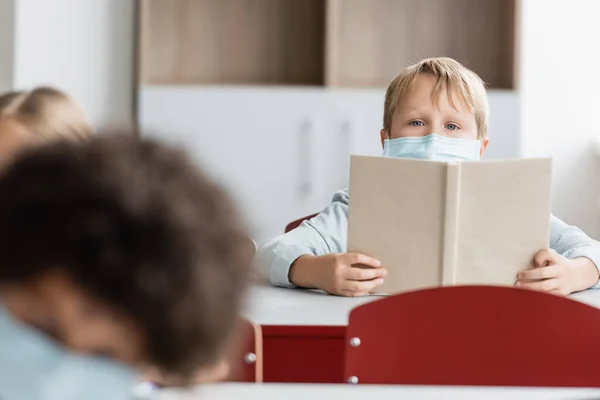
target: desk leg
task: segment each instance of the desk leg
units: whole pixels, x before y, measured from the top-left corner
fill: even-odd
[[[263,372],[264,382],[309,383],[343,383],[344,354],[345,326],[266,326],[262,325],[263,337]]]

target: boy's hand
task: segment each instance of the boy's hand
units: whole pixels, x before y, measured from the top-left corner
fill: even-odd
[[[313,256],[307,255],[299,257],[291,266],[289,274],[290,281],[300,287],[321,289],[331,294],[352,297],[367,295],[376,287],[382,284],[387,271],[380,267],[380,262],[373,258],[362,254],[352,253],[340,253],[321,256]],[[372,268],[363,268],[352,266],[358,264]]]
[[[546,292],[562,296],[565,296],[571,293],[587,289],[594,285],[599,280],[598,270],[593,262],[587,258],[583,257],[572,259],[568,259],[551,249],[546,249],[538,252],[534,259],[534,269],[520,272],[517,277],[516,286],[521,288]]]

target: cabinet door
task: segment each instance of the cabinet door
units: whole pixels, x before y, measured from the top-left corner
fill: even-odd
[[[140,121],[143,133],[183,147],[209,174],[226,188],[238,203],[251,227],[255,240],[260,241],[282,232],[287,223],[297,218],[316,212],[323,208],[322,196],[316,194],[314,150],[322,125],[320,119],[322,92],[307,90],[243,88],[217,88],[173,86],[145,86],[140,91]]]
[[[319,175],[323,177],[318,182],[320,186],[319,191],[332,195],[334,191],[348,187],[349,183],[350,155],[355,154],[375,156],[382,156],[382,151],[379,132],[382,126],[384,94],[384,89],[366,90],[328,90],[326,97],[327,120],[325,133],[321,139],[318,156],[321,161]]]

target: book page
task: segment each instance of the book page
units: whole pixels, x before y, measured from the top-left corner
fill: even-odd
[[[351,171],[349,213],[348,251],[362,253],[378,258],[389,272],[383,284],[377,289],[376,293],[391,293],[427,287],[437,286],[442,283],[442,237],[444,233],[444,218],[446,174],[446,163],[438,162],[377,157],[351,156]]]
[[[459,194],[457,267],[455,276],[457,284],[486,284],[513,285],[518,271],[531,267],[534,255],[541,249],[548,247],[550,214],[551,171],[552,167],[550,159],[526,159],[524,160],[472,162],[461,163],[461,181]]]

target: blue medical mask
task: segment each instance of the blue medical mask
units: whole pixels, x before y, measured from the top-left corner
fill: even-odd
[[[398,158],[404,158],[428,160],[439,161],[471,161],[480,159],[480,149],[481,145],[479,140],[456,138],[451,138],[434,134],[421,137],[404,137],[392,139],[386,139],[384,142],[384,156]]]
[[[112,362],[80,355],[67,351],[39,332],[22,324],[14,319],[0,303],[0,399],[41,400],[129,400],[133,398],[132,390],[136,382],[136,375],[127,368]]]

